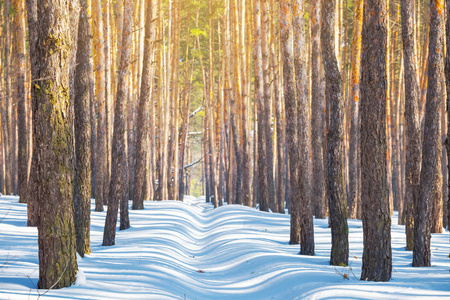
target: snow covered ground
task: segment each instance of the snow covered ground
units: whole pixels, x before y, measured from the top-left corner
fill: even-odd
[[[115,247],[101,247],[105,213],[92,212],[91,240],[93,253],[78,261],[79,269],[77,283],[69,288],[49,291],[39,299],[278,299],[414,299],[450,298],[450,232],[432,235],[432,268],[411,268],[412,252],[405,251],[405,241],[404,226],[392,225],[393,279],[388,283],[360,282],[362,250],[362,226],[360,221],[349,220],[350,267],[329,266],[331,236],[326,220],[315,220],[316,257],[299,256],[299,245],[289,245],[289,216],[262,212],[244,206],[232,205],[214,209],[202,199],[189,198],[184,202],[167,201],[161,202],[145,202],[145,210],[130,212],[131,229],[117,232]],[[38,271],[37,229],[26,227],[26,205],[18,203],[18,197],[2,196],[0,202],[0,299],[37,299],[45,290],[36,290]],[[397,216],[393,215],[393,224],[397,224]]]

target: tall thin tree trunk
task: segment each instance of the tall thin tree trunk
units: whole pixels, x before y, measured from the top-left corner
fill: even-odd
[[[77,44],[78,42],[75,75],[74,119],[75,117],[75,149],[76,157],[74,183],[74,201],[75,217],[74,217],[76,236],[77,251],[81,257],[91,252],[90,247],[90,217],[91,167],[90,162],[91,150],[90,105],[90,65],[91,43],[90,37],[92,33],[89,21],[90,0],[81,0],[80,7],[81,5]]]
[[[108,131],[106,127],[106,113],[105,98],[104,94],[105,90],[104,63],[104,57],[103,20],[101,10],[101,0],[93,0],[93,34],[94,61],[95,81],[96,85],[97,113],[98,117],[97,122],[97,146],[95,156],[96,154],[96,174],[95,207],[95,211],[99,212],[104,210],[103,204],[104,205],[108,196],[104,194],[107,189],[104,187],[107,178],[106,174],[107,170],[107,147],[106,143]]]
[[[17,67],[17,116],[19,124],[27,124],[26,117],[27,113],[26,106],[25,76],[26,70],[26,45],[25,8],[25,2],[22,0],[14,0],[15,14],[15,27]],[[19,199],[20,203],[27,203],[27,188],[29,176],[28,163],[28,154],[29,148],[27,126],[19,126],[18,131],[18,167]]]
[[[360,173],[359,125],[360,85],[360,67],[361,63],[360,59],[361,55],[361,35],[363,15],[363,0],[356,0],[354,6],[353,29],[352,54],[351,63],[352,67],[351,92],[351,107],[350,120],[351,124],[350,135],[349,164],[349,218],[354,219],[358,218],[358,206],[361,206]]]
[[[144,209],[144,204],[143,203],[145,194],[144,185],[145,176],[149,172],[147,159],[149,159],[152,154],[147,152],[152,149],[149,149],[149,137],[154,138],[149,136],[150,126],[154,125],[149,123],[149,113],[151,104],[154,75],[154,69],[152,65],[154,58],[154,46],[153,48],[155,37],[154,26],[155,26],[153,13],[154,9],[152,0],[147,2],[145,31],[144,52],[142,79],[138,113],[136,145],[136,160],[133,190],[133,209]]]
[[[348,236],[347,211],[345,185],[344,142],[344,114],[343,85],[336,58],[334,51],[335,46],[333,42],[334,31],[333,30],[334,12],[335,0],[322,0],[321,46],[325,69],[326,89],[326,101],[329,115],[328,119],[327,134],[327,170],[326,174],[327,182],[327,191],[331,224],[332,238],[332,246],[330,264],[333,265],[348,264]]]
[[[311,123],[310,112],[310,108],[307,83],[308,79],[307,74],[307,59],[306,46],[303,17],[304,19],[303,0],[295,0],[293,4],[293,20],[294,42],[294,62],[296,81],[297,103],[297,130],[299,153],[298,161],[299,167],[298,173],[299,177],[299,194],[292,203],[298,206],[300,220],[301,248],[300,254],[305,255],[314,255],[314,231],[313,218],[311,204],[311,172],[310,149],[311,140],[310,133]]]
[[[414,5],[414,1],[402,0],[401,5],[402,33],[404,64],[405,88],[405,111],[406,133],[406,143],[405,147],[406,151],[405,172],[406,181],[405,194],[405,206],[406,250],[413,250],[414,240],[414,223],[415,209],[418,200],[422,151],[421,140],[421,132],[419,112],[419,89],[417,71],[417,65],[413,24]]]
[[[361,138],[360,142],[361,160],[361,182],[362,214],[364,242],[361,280],[378,281],[390,281],[392,269],[391,224],[387,175],[386,102],[387,93],[386,68],[387,16],[387,5],[386,0],[364,0],[364,9],[362,35],[361,80],[360,90],[361,98],[360,106],[361,116]]]
[[[311,125],[313,159],[312,190],[312,201],[314,208],[314,214],[316,218],[322,219],[326,217],[326,188],[325,181],[324,148],[323,148],[325,136],[324,120],[325,116],[325,92],[321,87],[320,83],[322,75],[322,59],[320,45],[320,33],[321,1],[315,1],[311,6],[311,27],[312,41],[311,68],[312,72],[311,95],[312,124]]]
[[[444,9],[444,0],[437,0],[430,3],[430,11],[428,71],[428,84],[424,126],[422,166],[420,176],[420,190],[418,202],[416,209],[414,242],[413,253],[413,266],[418,267],[431,266],[431,251],[430,247],[432,218],[437,217],[432,215],[433,206],[440,202],[442,195],[442,175],[440,170],[441,156],[440,117],[440,107],[441,95],[443,88],[441,82],[441,76],[443,76],[443,67],[444,63],[443,59],[444,31],[444,17],[442,13]]]
[[[128,214],[127,179],[127,174],[126,139],[125,135],[126,121],[126,105],[128,92],[129,92],[127,80],[130,62],[132,35],[132,22],[133,2],[130,0],[124,0],[124,27],[123,31],[119,73],[118,80],[114,122],[114,130],[112,154],[112,165],[110,191],[103,241],[103,246],[110,246],[115,244],[115,237],[118,209],[120,200],[120,229],[123,230],[130,227]]]

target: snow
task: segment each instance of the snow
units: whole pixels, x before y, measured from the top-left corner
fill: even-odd
[[[299,245],[289,245],[289,216],[258,211],[253,208],[235,205],[229,205],[215,209],[202,198],[188,197],[184,202],[170,201],[156,202],[146,201],[144,210],[136,211],[130,210],[131,229],[117,232],[115,247],[101,247],[106,212],[96,213],[92,204],[91,244],[93,253],[82,258],[78,257],[79,270],[76,283],[68,288],[48,291],[36,289],[38,278],[38,262],[37,229],[26,227],[26,204],[18,204],[18,197],[4,196],[0,198],[0,299],[224,299],[415,299],[450,298],[450,232],[432,235],[432,268],[411,268],[412,252],[405,250],[404,226],[397,225],[397,214],[393,215],[392,238],[393,268],[392,281],[381,283],[360,281],[362,250],[362,221],[349,220],[350,259],[348,267],[335,267],[329,265],[330,246],[331,238],[327,220],[315,220],[315,242],[316,256],[299,256]],[[343,279],[345,273],[349,279]]]

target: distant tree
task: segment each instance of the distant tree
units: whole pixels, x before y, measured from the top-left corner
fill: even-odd
[[[127,76],[129,71],[132,36],[132,23],[133,1],[129,0],[124,0],[124,18],[121,55],[117,89],[114,124],[114,131],[112,149],[112,163],[111,180],[108,203],[108,208],[103,238],[103,246],[110,246],[115,244],[115,235],[118,210],[120,201],[120,229],[123,230],[129,228],[128,205],[127,184],[128,186],[127,174],[128,170],[127,165],[127,159],[125,149],[126,105],[128,89]]]
[[[415,210],[418,201],[422,150],[421,143],[421,131],[419,115],[419,85],[417,73],[417,61],[415,52],[414,25],[414,1],[401,0],[403,56],[404,58],[405,100],[406,140],[406,150],[405,175],[407,179],[405,189],[405,216],[406,238],[406,250],[413,250],[414,240],[414,222]]]
[[[361,174],[362,217],[363,225],[364,242],[361,280],[378,281],[390,281],[392,268],[391,231],[391,219],[390,214],[387,175],[386,103],[387,91],[386,67],[387,17],[387,5],[386,0],[364,0],[364,7],[362,38],[361,79],[360,90],[361,98],[360,102],[361,122],[360,128]]]
[[[91,166],[90,162],[91,150],[90,104],[90,75],[91,35],[91,28],[89,20],[90,0],[80,0],[81,7],[77,41],[78,45],[76,62],[75,79],[74,115],[75,121],[75,154],[76,158],[74,182],[74,194],[75,224],[77,247],[77,251],[81,257],[90,253],[90,205],[91,183]]]
[[[39,164],[36,164],[36,196],[40,211],[38,226],[39,268],[39,277],[38,288],[42,289],[59,288],[69,286],[75,282],[77,269],[75,233],[73,219],[73,192],[72,187],[73,165],[73,142],[69,122],[69,76],[71,41],[70,37],[69,6],[69,1],[51,1],[45,4],[38,2],[36,15],[40,26],[33,26],[31,30],[37,30],[36,37],[39,42],[36,46],[37,56],[31,72],[40,78],[32,83],[33,95],[33,130],[35,137],[34,152],[39,158]]]
[[[442,81],[444,61],[443,62],[444,30],[444,0],[437,0],[430,2],[430,7],[428,73],[428,83],[426,103],[423,141],[422,164],[420,176],[420,192],[416,210],[413,255],[413,266],[418,267],[429,267],[431,264],[431,251],[430,247],[432,218],[437,218],[432,215],[433,206],[440,202],[442,195],[442,176],[440,168],[441,162],[440,112],[440,108],[441,94],[443,91]]]
[[[334,34],[335,4],[335,0],[322,0],[321,31],[321,45],[325,71],[326,91],[326,104],[328,111],[327,138],[327,169],[326,174],[327,190],[332,238],[332,244],[330,265],[335,265],[348,264],[348,250],[349,252],[348,240],[347,208],[345,188],[344,165],[344,114],[343,85],[335,53]]]

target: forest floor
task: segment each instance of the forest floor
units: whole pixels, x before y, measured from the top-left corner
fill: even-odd
[[[18,204],[18,197],[4,196],[0,198],[0,299],[219,299],[413,299],[450,298],[450,233],[432,234],[432,268],[411,268],[412,251],[405,251],[404,226],[397,225],[397,213],[393,216],[392,237],[393,271],[391,281],[385,283],[365,282],[359,280],[361,269],[363,238],[361,221],[349,219],[350,258],[348,267],[329,266],[331,236],[327,220],[315,220],[315,244],[316,256],[299,256],[299,245],[289,245],[289,215],[262,212],[245,206],[231,205],[215,209],[202,198],[189,197],[183,202],[170,201],[156,202],[146,201],[144,210],[130,212],[131,229],[117,232],[115,246],[101,247],[106,212],[97,213],[92,210],[91,240],[93,253],[78,259],[79,270],[76,283],[68,288],[48,291],[36,289],[38,278],[38,260],[37,229],[26,227],[27,213],[26,204]]]

